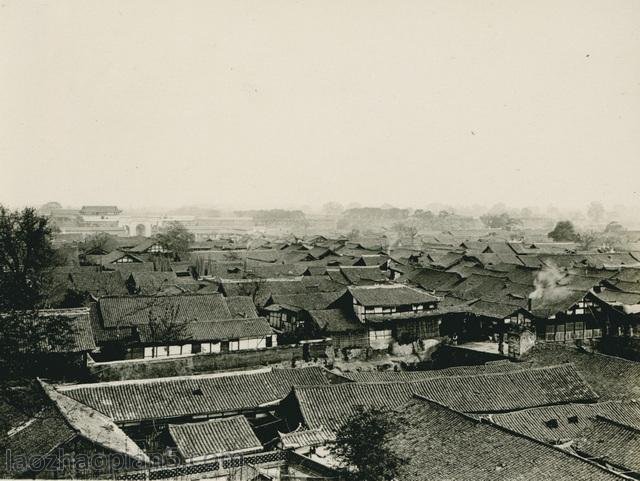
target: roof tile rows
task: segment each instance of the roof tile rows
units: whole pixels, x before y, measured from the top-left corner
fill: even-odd
[[[214,458],[242,453],[247,454],[262,451],[262,445],[254,433],[246,417],[242,415],[233,416],[203,422],[174,425],[169,425],[168,430],[181,456],[186,460],[203,457]]]
[[[397,477],[398,481],[422,481],[427,479],[432,481],[467,480],[488,481],[503,480],[570,481],[612,481],[620,478],[616,475],[593,464],[549,446],[500,429],[487,423],[476,420],[436,403],[421,398],[411,401],[403,407],[400,414],[403,420],[403,431],[394,436],[390,443],[390,448],[406,458]]]
[[[289,393],[293,385],[321,385],[329,383],[321,368],[310,367],[297,369],[275,369],[268,371],[220,375],[203,375],[131,381],[124,381],[66,386],[57,388],[63,393],[107,415],[118,422],[185,417],[201,414],[210,414],[254,409],[265,404],[277,402]]]
[[[349,287],[349,291],[356,301],[364,306],[396,306],[428,303],[433,302],[438,300],[438,298],[424,291],[406,286],[397,285],[380,286]]]
[[[192,322],[185,325],[184,331],[180,337],[172,341],[213,341],[238,339],[259,338],[272,335],[273,331],[270,325],[266,319],[257,317],[252,319],[243,318],[223,320]],[[139,325],[137,329],[140,341],[144,343],[156,343],[161,342],[166,345],[167,340],[162,337],[162,329],[158,334],[154,329],[153,325]]]
[[[384,383],[350,383],[322,386],[304,386],[294,388],[293,394],[296,398],[306,425],[310,428],[325,427],[334,430],[343,424],[357,405],[394,408],[409,400],[415,393],[462,412],[473,413],[491,413],[512,411],[531,407],[576,402],[593,402],[599,397],[583,380],[571,364],[551,367],[498,373],[467,376],[451,376],[406,382]]]

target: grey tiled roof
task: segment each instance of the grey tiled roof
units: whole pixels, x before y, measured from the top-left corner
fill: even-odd
[[[168,430],[175,443],[180,455],[187,460],[203,456],[216,457],[233,454],[258,452],[262,450],[262,445],[254,433],[246,417],[239,415],[204,422],[175,425],[169,425]]]

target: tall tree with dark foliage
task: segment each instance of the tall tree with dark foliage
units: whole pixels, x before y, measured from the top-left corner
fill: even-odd
[[[165,230],[157,235],[157,239],[161,246],[172,253],[175,260],[184,260],[188,258],[189,247],[195,240],[194,234],[188,231],[180,222],[175,221],[170,223]]]
[[[52,245],[52,239],[55,230],[49,223],[47,218],[37,215],[35,209],[27,208],[21,211],[11,211],[0,205],[0,310],[23,309],[32,309],[38,307],[43,298],[51,270],[58,262],[56,252]]]
[[[397,478],[399,469],[405,460],[399,455],[388,448],[388,442],[400,429],[399,414],[374,408],[367,409],[358,405],[355,412],[339,430],[332,448],[332,453],[343,462],[342,478],[348,481],[391,481]]]

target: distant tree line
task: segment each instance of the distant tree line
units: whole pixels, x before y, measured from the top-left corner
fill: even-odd
[[[305,214],[300,210],[271,209],[269,210],[260,210],[236,211],[235,214],[241,216],[250,216],[256,225],[263,226],[267,226],[274,225],[278,226],[287,225],[293,226],[306,227],[308,224]]]
[[[341,230],[357,229],[362,231],[391,228],[402,235],[410,237],[416,236],[414,231],[427,230],[437,230],[476,227],[477,221],[472,218],[456,215],[452,209],[443,209],[437,212],[420,209],[415,210],[390,207],[363,207],[347,209],[343,212],[338,221],[337,227]]]

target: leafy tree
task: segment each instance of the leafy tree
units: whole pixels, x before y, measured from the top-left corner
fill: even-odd
[[[259,294],[263,293],[267,280],[260,278],[253,278],[249,279],[246,272],[246,267],[245,265],[243,274],[243,278],[246,282],[239,283],[238,295],[243,296],[250,297],[255,304]]]
[[[47,218],[36,214],[35,209],[27,208],[21,211],[10,211],[0,205],[0,310],[17,309],[32,309],[38,306],[43,299],[51,270],[59,261],[52,243],[54,229],[49,223]]]
[[[424,222],[432,222],[435,216],[432,211],[428,210],[418,209],[414,211],[413,216],[416,220]]]
[[[257,225],[270,226],[274,225],[279,226],[286,225],[304,228],[308,226],[308,222],[304,213],[300,210],[270,209],[272,210],[265,210],[249,211],[254,221]]]
[[[88,237],[82,242],[79,245],[80,254],[85,255],[102,251],[108,253],[118,248],[117,242],[113,236],[104,232],[100,232]]]
[[[418,228],[414,225],[407,223],[397,223],[393,225],[393,230],[399,234],[400,236],[409,238],[413,241],[418,234]]]
[[[400,468],[405,461],[404,459],[388,447],[388,442],[400,429],[397,415],[391,412],[373,408],[366,409],[361,406],[357,406],[355,412],[339,430],[331,450],[344,464],[342,471],[344,479],[351,481],[390,481],[396,479]]]
[[[610,234],[622,234],[626,230],[619,222],[613,221],[609,223],[606,225],[604,232]]]
[[[590,231],[591,232],[586,232],[579,235],[580,248],[587,251],[593,249],[597,246],[600,241],[599,237],[594,232]]]
[[[181,260],[186,259],[188,255],[190,245],[195,241],[195,237],[193,233],[189,232],[180,222],[175,221],[168,224],[168,225],[163,232],[157,234],[156,238],[163,248],[173,253],[175,260]]]
[[[573,224],[571,221],[559,221],[553,230],[547,234],[551,239],[557,242],[578,242],[580,239],[579,234],[577,233]]]
[[[498,228],[510,230],[515,227],[522,223],[517,219],[513,218],[504,212],[500,214],[486,214],[480,217],[480,219],[487,227],[492,228]]]
[[[36,374],[44,367],[41,362],[46,362],[45,354],[58,351],[69,345],[72,339],[73,327],[71,319],[65,316],[55,316],[39,317],[37,311],[11,311],[0,315],[2,326],[0,330],[0,380],[4,380],[18,376]]]

